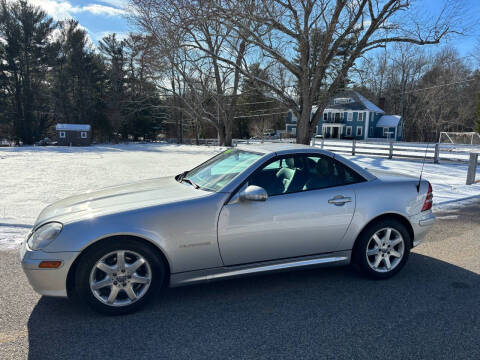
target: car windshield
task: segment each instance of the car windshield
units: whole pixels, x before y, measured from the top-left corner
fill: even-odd
[[[183,180],[189,181],[193,185],[206,190],[213,191],[218,191],[230,182],[243,171],[259,159],[263,155],[256,153],[239,150],[229,149],[214,157],[198,167],[187,173]]]

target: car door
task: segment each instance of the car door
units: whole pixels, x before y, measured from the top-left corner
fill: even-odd
[[[264,166],[271,178],[269,182],[260,176],[262,169],[252,175],[244,186],[260,183],[269,183],[269,198],[265,201],[238,201],[235,196],[222,208],[218,223],[218,238],[221,256],[225,265],[232,265],[310,255],[342,250],[339,247],[353,216],[355,208],[355,193],[351,184],[357,181],[347,181],[336,178],[322,179],[317,168],[320,157],[334,164],[333,158],[308,154],[273,159]],[[272,177],[272,164],[278,164],[278,171]],[[283,184],[283,190],[278,190],[279,183]]]

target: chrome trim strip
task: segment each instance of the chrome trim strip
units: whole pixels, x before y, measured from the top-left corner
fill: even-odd
[[[208,274],[196,276],[190,277],[186,274],[173,274],[170,282],[170,286],[173,287],[185,285],[196,282],[204,282],[214,280],[220,280],[226,278],[273,271],[318,265],[336,263],[348,263],[350,257],[346,256],[334,256],[330,257],[327,257],[294,261],[283,263],[272,264],[238,269],[239,270],[231,270],[225,267],[218,269],[210,269],[214,271]],[[199,274],[195,270],[194,273]]]

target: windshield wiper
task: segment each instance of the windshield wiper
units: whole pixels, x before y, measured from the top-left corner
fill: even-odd
[[[184,172],[180,174],[175,177],[178,182],[182,182],[184,178],[189,172],[190,171],[184,171]]]
[[[213,190],[206,188],[202,187],[194,182],[190,179],[184,177],[191,171],[186,171],[176,176],[176,180],[181,183],[185,181],[186,182],[192,185],[195,189],[199,189],[207,191],[213,191]]]
[[[199,185],[195,183],[191,180],[187,178],[183,178],[183,176],[180,180],[180,182],[184,182],[183,181],[187,182],[192,185],[195,189],[200,189],[200,186]]]

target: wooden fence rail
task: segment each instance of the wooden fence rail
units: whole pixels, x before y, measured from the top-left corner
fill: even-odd
[[[381,144],[377,145],[373,144],[365,144],[357,142],[353,140],[350,145],[343,143],[331,143],[322,139],[320,144],[316,143],[313,145],[323,149],[341,153],[347,153],[354,156],[359,155],[385,156],[390,159],[395,158],[411,158],[422,159],[425,157],[435,163],[439,163],[440,159],[442,158],[446,160],[455,160],[447,156],[440,156],[440,148],[439,144],[430,144],[424,148],[416,147],[408,147],[404,145],[396,146],[394,142],[390,142],[389,144]]]

